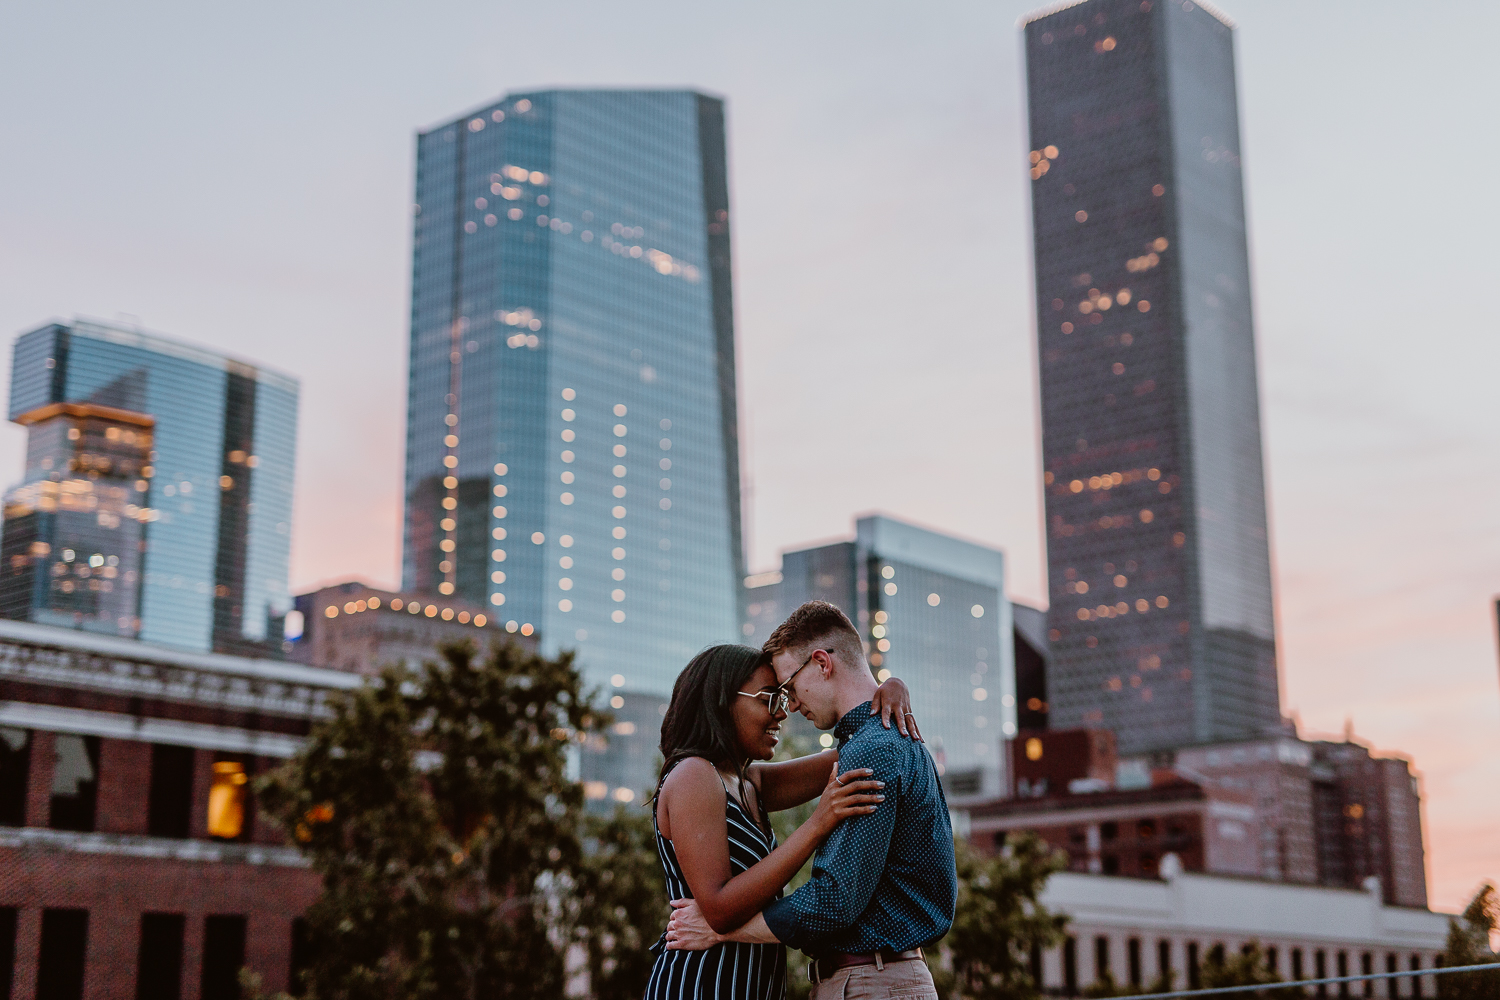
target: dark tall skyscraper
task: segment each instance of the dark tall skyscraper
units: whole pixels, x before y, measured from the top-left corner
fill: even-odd
[[[202,652],[281,657],[284,619],[292,604],[287,584],[299,383],[288,376],[179,341],[94,321],[45,324],[15,342],[9,412],[11,419],[29,428],[27,462],[22,482],[6,494],[0,577],[0,613],[3,617],[101,632]]]
[[[659,728],[657,709],[683,665],[705,645],[736,639],[742,558],[724,114],[722,101],[691,92],[618,90],[517,93],[418,136],[405,516],[404,589],[450,595],[484,606],[512,630],[538,634],[546,652],[575,647],[591,683],[612,683],[627,723],[627,695],[648,695],[649,728]]]
[[[1252,310],[1231,23],[1208,7],[1181,0],[1090,0],[1035,16],[1023,26],[1028,73],[1035,264],[1050,587],[1048,688],[1052,726],[1103,726],[1117,731],[1121,753],[1258,735],[1279,725],[1279,706]]]

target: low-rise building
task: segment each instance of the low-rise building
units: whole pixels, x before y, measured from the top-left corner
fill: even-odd
[[[0,959],[0,982],[13,983],[11,998],[170,996],[188,1000],[238,997],[237,970],[248,965],[271,991],[288,988],[298,958],[298,917],[317,896],[321,881],[279,831],[256,816],[250,780],[295,752],[333,693],[361,684],[356,675],[278,661],[178,651],[111,636],[16,621],[0,621]]]
[[[1428,969],[1439,966],[1450,917],[1421,908],[1386,905],[1377,879],[1371,878],[1363,889],[1354,890],[1186,872],[1173,854],[1162,859],[1160,878],[1132,878],[1062,871],[1051,878],[1039,899],[1045,906],[1071,918],[1064,944],[1033,955],[1033,969],[1047,993],[1073,997],[1107,973],[1117,984],[1146,988],[1161,975],[1169,976],[1172,989],[1201,988],[1200,969],[1211,948],[1222,946],[1231,956],[1253,942],[1260,945],[1270,967],[1284,980]],[[1360,986],[1319,987],[1309,991],[1318,996],[1436,997],[1435,978],[1422,976]]]

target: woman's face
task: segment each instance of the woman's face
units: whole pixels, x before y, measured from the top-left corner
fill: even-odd
[[[779,710],[773,715],[769,706],[776,687],[776,675],[768,664],[757,668],[739,689],[731,709],[731,717],[739,747],[748,759],[771,760],[779,741],[780,724],[787,714]]]

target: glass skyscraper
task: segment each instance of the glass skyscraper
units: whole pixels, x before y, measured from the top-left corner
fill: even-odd
[[[287,584],[299,383],[289,376],[164,337],[101,323],[80,320],[45,325],[16,339],[8,416],[30,430],[23,482],[6,494],[0,577],[0,612],[4,617],[115,634],[199,652],[281,657],[284,618],[291,605]]]
[[[722,101],[688,91],[556,90],[515,94],[418,135],[405,501],[403,589],[454,596],[487,607],[513,631],[538,634],[545,652],[576,648],[589,681],[609,685],[621,711],[628,695],[646,696],[640,736],[655,740],[658,707],[684,664],[706,644],[736,640],[742,557],[724,113]]]
[[[1001,793],[1001,741],[1017,735],[1017,716],[1013,611],[1005,596],[1005,555],[1001,551],[875,514],[857,520],[854,540],[783,552],[781,573],[747,580],[749,622],[744,630],[750,642],[763,643],[773,629],[801,604],[811,600],[828,601],[844,611],[864,638],[869,664],[881,679],[894,674],[909,686],[914,710],[951,799]]]
[[[1123,753],[1259,735],[1280,722],[1250,276],[1241,165],[1232,25],[1210,7],[1181,0],[1089,0],[1034,16],[1023,26],[1028,75],[1033,215],[1050,595],[1048,684],[1051,726],[1115,729]]]

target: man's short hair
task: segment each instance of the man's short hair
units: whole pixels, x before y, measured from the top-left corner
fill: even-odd
[[[820,643],[840,653],[851,666],[862,661],[864,650],[859,634],[847,616],[836,605],[823,601],[810,601],[800,606],[772,632],[762,647],[763,656],[767,662],[783,651],[798,651]]]

